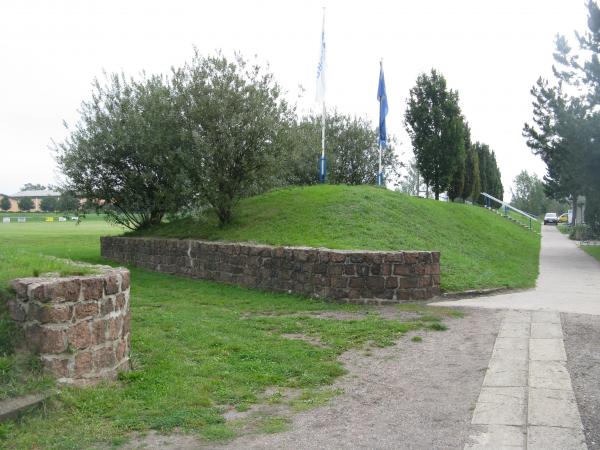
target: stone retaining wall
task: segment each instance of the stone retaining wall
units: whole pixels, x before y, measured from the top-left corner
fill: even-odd
[[[309,248],[285,247],[192,240],[149,238],[103,237],[101,241],[101,253],[103,257],[124,263],[129,263],[152,270],[279,292],[295,293],[314,297],[354,303],[396,303],[404,301],[428,299],[440,293],[440,252],[409,251],[391,252],[350,251]]]
[[[118,372],[129,369],[130,329],[129,294],[130,290],[130,275],[128,269],[103,267],[99,275],[58,278],[24,278],[14,280],[11,284],[17,296],[9,301],[10,315],[23,330],[26,348],[39,354],[45,368],[55,375],[59,382],[82,385],[93,384],[99,380],[116,378]]]

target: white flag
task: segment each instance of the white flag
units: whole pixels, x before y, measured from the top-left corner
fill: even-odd
[[[326,61],[326,54],[325,33],[324,29],[325,17],[325,11],[323,11],[323,19],[321,41],[321,46],[320,57],[317,69],[316,92],[316,101],[324,103],[325,99],[325,95],[326,81],[325,77]]]

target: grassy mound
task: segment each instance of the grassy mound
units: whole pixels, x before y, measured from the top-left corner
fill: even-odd
[[[174,221],[134,235],[233,241],[248,241],[277,245],[326,247],[336,249],[403,250],[440,250],[442,255],[442,290],[449,291],[495,287],[532,287],[537,276],[540,240],[538,236],[482,208],[411,197],[395,192],[368,186],[342,186],[325,185],[312,187],[281,189],[243,200],[236,209],[234,223],[219,229],[216,217],[210,213],[199,219],[188,218]]]

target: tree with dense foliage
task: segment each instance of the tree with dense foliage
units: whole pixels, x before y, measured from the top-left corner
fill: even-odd
[[[545,199],[543,181],[535,174],[529,174],[526,170],[522,170],[515,178],[511,189],[512,199],[511,204],[515,207],[531,214],[537,216],[546,212],[544,207]]]
[[[561,213],[567,210],[567,204],[547,197],[545,194],[544,182],[534,173],[530,174],[524,169],[515,177],[511,191],[512,198],[511,202],[512,206],[536,216],[539,216],[549,212]]]
[[[463,194],[465,189],[465,185],[467,177],[467,168],[466,164],[467,160],[467,155],[471,150],[472,145],[471,138],[471,131],[469,126],[466,122],[463,124],[464,130],[464,151],[459,156],[458,164],[452,176],[450,184],[448,188],[448,196],[451,201],[455,201],[458,197],[464,199]]]
[[[421,178],[419,174],[416,161],[413,156],[406,165],[406,173],[400,178],[399,185],[399,190],[404,193],[414,196],[418,196],[421,191]]]
[[[21,191],[44,190],[48,189],[47,188],[47,187],[41,184],[27,183],[25,185],[21,187]]]
[[[41,199],[40,205],[40,209],[45,212],[52,212],[57,210],[58,200],[56,197],[45,197]]]
[[[60,196],[58,199],[57,210],[64,212],[76,212],[80,206],[80,202],[78,197],[71,192],[65,191]]]
[[[447,89],[445,78],[434,69],[430,75],[424,73],[418,76],[416,84],[410,91],[405,117],[405,123],[406,129],[411,139],[420,174],[423,178],[426,185],[431,187],[436,198],[449,187],[453,175],[464,160],[465,129],[464,122],[458,103],[458,92]]]
[[[332,184],[375,184],[378,170],[379,149],[378,144],[378,133],[368,120],[338,113],[334,110],[326,118],[327,139],[326,143],[328,182]],[[316,183],[318,179],[318,171],[317,162],[320,155],[321,125],[321,116],[310,115],[290,125],[285,143],[286,150],[281,159],[282,163],[283,183],[289,185],[299,184],[303,185]],[[396,175],[400,164],[395,154],[393,145],[388,143],[382,152],[382,166],[388,175]]]
[[[276,144],[278,135],[292,112],[283,98],[281,88],[274,80],[272,74],[266,72],[256,65],[249,65],[240,55],[230,61],[222,55],[203,57],[196,53],[192,62],[174,73],[174,82],[177,105],[182,117],[184,138],[189,144],[186,154],[185,171],[199,200],[213,207],[222,225],[231,222],[233,208],[242,196],[260,189],[269,179],[266,175],[272,172],[280,155],[281,147]]]
[[[501,200],[503,200],[504,191],[501,179],[501,174],[496,159],[494,151],[491,150],[487,144],[476,142],[474,148],[478,155],[480,187],[480,192],[484,192],[493,196]],[[481,204],[485,201],[479,196],[475,201]]]
[[[31,198],[27,197],[23,197],[18,199],[18,207],[20,211],[28,211],[33,210],[35,206],[33,201]]]
[[[11,208],[11,204],[9,196],[3,195],[1,200],[0,201],[0,209],[7,211]]]
[[[527,140],[527,144],[535,154],[540,156],[547,166],[547,173],[544,177],[546,193],[556,199],[568,197],[573,204],[573,222],[577,210],[575,203],[579,195],[584,195],[588,198],[586,210],[586,221],[600,231],[600,166],[600,113],[598,109],[600,105],[600,9],[594,1],[590,0],[587,5],[588,11],[588,30],[577,34],[579,49],[574,51],[564,36],[558,36],[554,56],[556,63],[554,68],[555,84],[540,78],[531,91],[534,97],[533,124],[525,124],[523,133]]]
[[[112,74],[103,86],[96,80],[92,99],[82,103],[80,119],[66,141],[56,146],[58,164],[68,179],[66,188],[79,193],[93,207],[106,212],[108,219],[131,229],[139,229],[160,223],[165,214],[178,211],[182,206],[192,200],[188,195],[188,183],[183,171],[181,120],[174,104],[170,83],[161,76],[149,76],[139,81]]]
[[[480,176],[479,159],[477,148],[472,144],[466,149],[465,168],[465,179],[462,196],[463,199],[475,202],[479,201],[481,190]]]

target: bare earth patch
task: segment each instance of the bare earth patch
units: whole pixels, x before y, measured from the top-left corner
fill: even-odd
[[[497,311],[470,310],[466,318],[445,320],[449,327],[448,332],[419,331],[408,334],[392,347],[371,349],[372,357],[365,357],[362,351],[350,351],[341,356],[348,374],[340,378],[333,387],[345,392],[326,405],[293,416],[290,431],[269,435],[243,436],[220,447],[229,449],[268,448],[279,449],[308,448],[462,448],[468,436],[472,411],[478,396],[501,318]],[[422,342],[413,342],[410,338],[415,335],[422,336]]]

